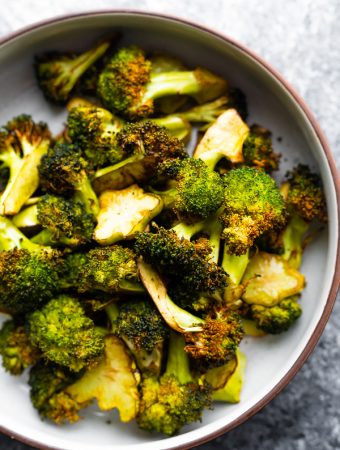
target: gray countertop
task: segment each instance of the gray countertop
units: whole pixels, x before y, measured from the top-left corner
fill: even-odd
[[[327,136],[339,167],[340,163],[340,8],[339,0],[224,0],[171,0],[117,0],[113,2],[109,0],[84,0],[80,2],[72,0],[11,0],[2,4],[0,20],[0,37],[25,25],[56,15],[93,9],[128,8],[162,12],[177,15],[199,22],[231,36],[253,49],[281,72],[305,99],[313,111]],[[340,303],[337,302],[330,320],[320,341],[311,357],[288,387],[262,411],[242,426],[199,448],[203,450],[223,449],[244,450],[327,450],[340,449],[340,335],[338,331],[340,320]],[[0,435],[0,448],[6,450],[27,450],[31,448]]]

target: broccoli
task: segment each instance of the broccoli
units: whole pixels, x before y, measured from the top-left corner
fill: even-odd
[[[210,311],[204,319],[197,317],[176,305],[171,299],[168,294],[165,286],[159,274],[148,264],[143,261],[139,261],[138,265],[141,279],[144,285],[167,324],[174,330],[182,333],[186,341],[186,345],[185,349],[188,354],[201,365],[202,369],[216,366],[224,364],[234,356],[237,348],[243,336],[243,332],[239,316],[235,313],[226,309],[222,306]]]
[[[23,324],[19,324],[14,320],[7,320],[2,325],[0,332],[0,353],[2,357],[2,364],[6,371],[10,372],[13,375],[19,375],[28,367],[35,364],[40,357],[40,353],[38,349],[31,345]]]
[[[142,232],[137,234],[134,248],[136,253],[144,258],[146,262],[151,264],[156,267],[165,275],[175,277],[178,286],[186,286],[193,292],[200,292],[213,293],[223,289],[227,283],[227,274],[215,262],[210,259],[210,254],[212,249],[207,240],[201,240],[196,243],[190,241],[177,235],[176,231],[172,230],[167,230],[160,226],[155,233]]]
[[[130,249],[122,247],[118,245],[94,248],[86,253],[71,254],[66,260],[70,269],[68,284],[76,289],[81,293],[86,292],[103,292],[112,293],[119,292],[136,293],[144,291],[138,280],[137,266],[135,260],[135,255]]]
[[[106,167],[97,171],[94,178],[94,187],[98,193],[110,189],[121,189],[137,182],[141,183],[147,181],[155,175],[161,162],[169,160],[183,159],[189,157],[182,142],[169,134],[165,128],[162,128],[148,120],[148,121],[132,124],[127,124],[117,135],[117,141],[119,146],[130,156],[115,165]]]
[[[32,243],[29,239],[24,236],[7,218],[0,216],[0,306],[10,313],[24,313],[35,310],[48,301],[59,291],[61,284],[61,279],[64,273],[65,267],[59,251]]]
[[[92,213],[95,217],[99,210],[98,199],[91,185],[89,178],[90,169],[89,164],[82,156],[80,150],[75,146],[67,144],[57,144],[49,149],[46,155],[42,158],[39,169],[41,184],[45,191],[52,194],[61,195],[74,194],[84,205],[87,213]]]
[[[163,209],[163,203],[159,196],[145,192],[142,188],[135,184],[125,189],[104,191],[99,198],[100,210],[97,218],[98,222],[93,237],[100,245],[109,245],[126,238],[131,238],[139,231],[143,231],[154,216],[155,217]]]
[[[200,380],[196,380],[190,373],[188,358],[184,350],[184,342],[181,336],[171,333],[167,364],[165,373],[158,379],[153,377],[145,378],[142,383],[141,390],[141,403],[139,412],[137,418],[137,422],[140,428],[149,431],[154,431],[161,432],[170,436],[180,431],[183,426],[190,423],[201,420],[203,409],[210,406],[211,400],[211,391],[210,386]]]
[[[46,418],[58,424],[66,422],[73,423],[79,420],[78,410],[88,405],[78,403],[75,401],[64,392],[65,388],[75,382],[81,374],[73,372],[64,367],[52,363],[48,363],[41,361],[34,365],[30,370],[28,383],[30,387],[30,396],[33,407],[37,410],[42,419]]]
[[[29,337],[32,344],[40,349],[44,358],[50,361],[66,367],[71,370],[77,372],[87,366],[95,364],[103,351],[104,347],[103,331],[95,327],[93,321],[85,315],[84,310],[79,300],[67,295],[62,295],[51,300],[39,310],[35,311],[28,316]]]
[[[36,204],[26,208],[13,218],[13,223],[19,228],[29,228],[41,225],[44,229],[32,238],[32,242],[43,245],[56,245],[60,244],[72,247],[85,244],[91,241],[96,222],[96,220],[93,214],[86,212],[84,205],[79,201],[48,194],[41,196]]]
[[[258,328],[270,334],[278,334],[288,330],[295,321],[301,316],[302,312],[301,306],[297,302],[297,296],[293,296],[282,300],[277,304],[273,306],[265,306],[257,304],[250,305],[250,316],[255,322]]]
[[[272,229],[278,228],[284,224],[286,219],[285,203],[273,179],[265,173],[254,168],[246,167],[232,170],[223,177],[224,187],[225,185],[224,210],[220,217],[224,227],[222,235],[228,247],[229,254],[242,255],[252,246],[255,239],[266,231]]]
[[[214,99],[221,95],[227,88],[227,82],[222,78],[203,68],[199,68],[192,71],[175,71],[156,73],[152,72],[152,64],[150,60],[146,59],[143,50],[132,46],[119,50],[108,62],[99,77],[98,86],[98,95],[109,110],[123,114],[132,119],[146,117],[154,113],[154,100],[166,96],[182,94],[192,96],[200,103]]]
[[[179,220],[187,223],[203,220],[215,213],[222,203],[224,196],[224,191],[222,179],[216,172],[209,170],[205,163],[201,159],[187,158],[189,159],[174,161],[166,161],[159,166],[158,175],[169,179],[171,183],[176,182],[176,185],[165,191],[151,190],[161,197],[164,203],[166,208],[172,208]]]
[[[46,124],[42,122],[35,123],[30,116],[24,114],[14,118],[6,124],[5,129],[7,130],[0,133],[0,161],[3,167],[9,168],[9,179],[6,187],[0,198],[0,214],[13,215],[19,212],[21,208],[39,186],[39,180],[38,167],[42,156],[46,153],[51,142],[51,136]]]
[[[235,109],[231,108],[222,113],[212,125],[208,129],[199,143],[196,148],[193,157],[202,159],[207,164],[209,168],[213,170],[219,161],[223,158],[225,158],[233,164],[245,162],[244,161],[242,150],[244,142],[249,134],[249,128]]]
[[[304,277],[298,270],[294,268],[285,260],[281,256],[260,251],[251,257],[244,274],[242,282],[245,286],[245,291],[241,297],[247,304],[255,304],[269,307],[277,305],[280,301],[287,297],[295,295],[301,292],[305,285],[305,281]]]
[[[244,142],[242,152],[243,150],[244,163],[248,166],[256,167],[270,173],[271,171],[278,170],[279,166],[280,154],[274,152],[272,145],[271,135],[270,131],[258,125],[254,125],[250,128],[250,132]]]
[[[154,118],[148,119],[153,123],[157,125],[162,128],[166,128],[167,131],[171,136],[176,138],[186,144],[190,141],[192,129],[190,122],[186,118],[179,114],[178,115],[174,114],[175,115],[171,115],[159,118]]]
[[[108,111],[102,108],[95,106],[81,106],[71,109],[68,116],[67,125],[68,134],[74,144],[78,146],[83,151],[86,158],[92,162],[93,166],[98,168],[107,165],[112,165],[118,162],[127,156],[123,149],[117,145],[116,136],[125,123],[122,120],[114,116]]]
[[[138,368],[144,373],[159,374],[161,367],[164,342],[169,334],[169,330],[162,317],[153,303],[148,300],[142,299],[128,300],[117,305],[113,302],[105,308],[112,323],[112,327],[114,334],[121,338],[126,344],[135,358]]]
[[[245,254],[239,255],[230,254],[229,247],[225,244],[223,248],[223,256],[221,266],[229,276],[229,283],[224,292],[224,298],[228,303],[232,303],[236,306],[239,305],[239,299],[244,291],[244,287],[241,283],[243,277],[249,262],[249,250],[247,250]]]
[[[79,55],[63,53],[51,52],[36,57],[35,64],[35,69],[38,82],[41,89],[47,100],[58,105],[66,104],[74,87],[80,78],[95,61],[102,57],[110,45],[110,40],[104,40],[86,52]]]

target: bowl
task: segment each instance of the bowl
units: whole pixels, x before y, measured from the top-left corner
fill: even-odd
[[[219,404],[204,414],[203,421],[184,428],[181,434],[168,438],[142,432],[134,423],[122,424],[115,411],[106,414],[99,412],[94,405],[84,412],[84,420],[74,425],[59,427],[41,421],[30,404],[26,376],[15,378],[0,370],[0,430],[30,445],[43,449],[84,450],[118,449],[153,450],[190,448],[214,438],[240,424],[257,412],[280,392],[299,370],[315,346],[324,328],[332,309],[340,279],[340,256],[338,243],[340,182],[330,150],[318,125],[305,103],[278,73],[254,53],[227,37],[185,20],[153,14],[129,11],[102,11],[62,17],[30,26],[2,40],[0,44],[0,96],[1,100],[0,123],[4,123],[13,116],[23,112],[30,114],[37,120],[46,120],[56,134],[60,131],[66,116],[64,109],[51,106],[44,99],[36,84],[32,64],[34,55],[49,50],[83,50],[100,36],[119,30],[123,32],[122,44],[135,43],[148,50],[163,50],[178,56],[189,66],[205,66],[226,77],[232,85],[238,86],[246,93],[250,112],[249,123],[257,122],[272,130],[276,149],[283,154],[279,180],[287,169],[298,162],[305,162],[322,175],[330,220],[324,230],[306,249],[301,271],[306,275],[307,286],[302,295],[303,316],[286,335],[243,339],[242,348],[248,359],[245,382],[240,403],[235,405]]]

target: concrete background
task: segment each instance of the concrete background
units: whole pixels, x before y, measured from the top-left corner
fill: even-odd
[[[127,8],[162,12],[177,15],[206,25],[233,37],[254,50],[280,71],[305,99],[315,114],[327,136],[339,167],[340,163],[340,128],[339,124],[340,108],[340,0],[209,0],[138,0],[99,0],[94,1],[54,0],[45,1],[37,0],[3,0],[1,7],[0,26],[0,37],[25,25],[60,14],[96,9]],[[331,450],[340,449],[340,336],[339,332],[340,314],[340,303],[337,302],[333,314],[319,343],[309,360],[283,393],[261,412],[239,428],[199,448],[201,450]],[[6,450],[28,450],[32,448],[0,435],[0,448]]]

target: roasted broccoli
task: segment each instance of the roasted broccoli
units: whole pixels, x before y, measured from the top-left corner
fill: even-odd
[[[99,210],[98,199],[91,185],[89,177],[90,167],[88,161],[82,157],[81,152],[76,146],[67,144],[57,144],[49,149],[47,154],[42,158],[39,169],[41,184],[46,192],[58,195],[73,195],[83,203],[87,212],[96,216]]]
[[[77,372],[87,366],[95,364],[98,358],[103,352],[104,347],[103,330],[96,328],[92,320],[84,314],[84,310],[79,300],[67,295],[62,295],[49,301],[46,305],[30,314],[28,318],[29,335],[31,343],[41,350],[43,357],[50,361],[66,367],[71,370]]]
[[[26,332],[24,324],[20,323],[12,319],[4,322],[0,330],[0,354],[2,357],[2,364],[6,371],[10,372],[13,375],[20,375],[25,369],[34,364],[40,359],[40,351],[30,343],[28,335]]]
[[[64,53],[50,52],[36,57],[35,64],[36,75],[40,87],[46,99],[56,104],[61,105],[65,104],[77,82],[80,78],[95,61],[102,57],[110,45],[110,40],[104,40],[86,52],[78,55],[70,53]]]
[[[244,254],[252,246],[255,239],[266,231],[271,229],[278,228],[284,224],[286,219],[285,204],[283,199],[273,179],[266,173],[253,168],[246,167],[232,170],[226,174],[223,178],[225,189],[224,206],[224,212],[219,216],[224,228],[222,235],[228,247],[229,253],[237,255]]]
[[[7,167],[9,170],[9,177],[8,182],[4,191],[0,197],[0,214],[11,215],[18,213],[23,205],[31,196],[39,186],[39,180],[38,167],[42,156],[46,153],[51,142],[51,136],[46,124],[42,122],[35,123],[30,116],[24,114],[14,118],[5,125],[6,131],[0,132],[0,159],[1,167]]]
[[[137,418],[138,425],[144,430],[161,432],[168,435],[172,435],[180,431],[183,426],[199,420],[201,420],[203,409],[210,406],[211,400],[211,390],[209,385],[200,380],[196,380],[190,373],[188,356],[184,350],[184,341],[182,337],[171,333],[167,364],[165,373],[158,379],[154,377],[145,378],[142,383],[141,390],[141,403],[139,412]]]
[[[10,313],[24,313],[35,310],[48,301],[60,290],[61,281],[65,268],[60,252],[51,248],[38,245],[33,243],[28,239],[6,218],[0,216],[0,304],[2,308]]]
[[[258,125],[254,125],[250,128],[250,132],[245,140],[242,149],[245,165],[262,169],[269,173],[279,168],[280,155],[273,150],[271,135],[270,131]]]
[[[158,175],[172,183],[171,188],[165,191],[152,190],[162,198],[166,208],[172,208],[179,220],[187,223],[203,220],[215,213],[223,201],[224,195],[223,183],[220,176],[216,172],[209,170],[205,163],[199,159],[189,158],[184,160],[170,161],[166,161],[159,166]],[[175,181],[175,186],[172,185]]]
[[[119,50],[108,62],[99,77],[98,86],[98,95],[109,110],[120,113],[132,119],[146,117],[154,112],[154,100],[165,96],[182,94],[192,96],[200,103],[214,99],[221,95],[228,88],[225,80],[206,69],[199,68],[192,71],[175,71],[156,73],[152,72],[151,68],[152,64],[150,60],[146,59],[143,51],[139,47],[132,46]]]

